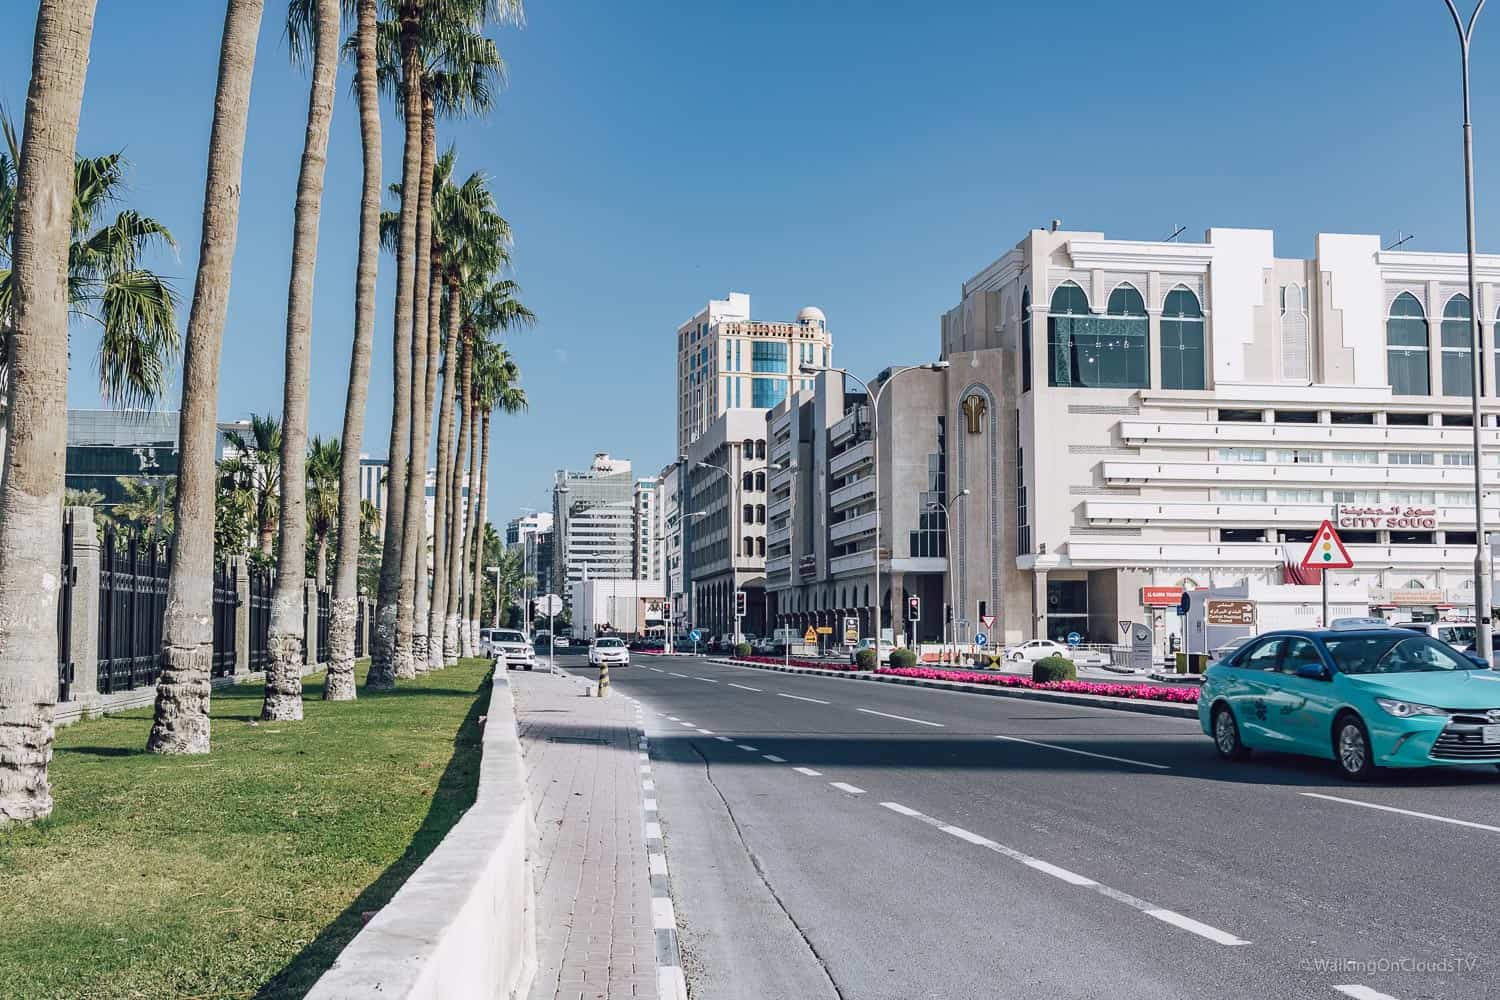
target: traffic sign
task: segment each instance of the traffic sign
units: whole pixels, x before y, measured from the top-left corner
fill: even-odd
[[[1068,634],[1066,638],[1067,644],[1071,647],[1076,647],[1082,642],[1082,636],[1075,631]]]
[[[701,640],[702,634],[699,629],[694,629],[689,632],[688,636],[689,640],[696,644]]]
[[[982,632],[978,632],[974,638],[974,644],[979,647],[982,648],[986,647],[988,642],[988,636]]]
[[[859,620],[855,617],[846,617],[844,620],[844,642],[851,645],[858,642],[859,634]]]
[[[735,617],[742,618],[746,616],[747,604],[746,593],[742,590],[735,591]]]
[[[1177,605],[1176,609],[1178,617],[1186,617],[1190,610],[1190,596],[1186,589],[1184,589]]]
[[[1312,569],[1350,569],[1354,567],[1354,562],[1337,533],[1331,521],[1325,519],[1315,534],[1314,538],[1301,562],[1302,567]]]
[[[921,606],[920,597],[913,596],[908,599],[908,619],[913,622],[919,621],[921,617]]]
[[[994,615],[981,615],[980,620],[982,628],[986,631],[989,631],[993,626],[996,619]]]
[[[805,642],[809,643],[813,643],[817,642],[817,633],[812,626],[808,626],[803,637]]]
[[[560,597],[554,594],[547,594],[539,597],[536,602],[537,613],[541,615],[556,615],[562,611],[563,603]]]

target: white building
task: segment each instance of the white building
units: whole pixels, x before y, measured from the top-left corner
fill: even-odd
[[[688,596],[688,622],[698,628],[718,634],[735,632],[735,591],[745,591],[748,611],[740,627],[746,632],[763,635],[765,619],[765,577],[767,509],[767,447],[765,411],[733,409],[720,416],[689,447],[686,454],[685,523],[682,527],[686,543],[685,590]]]
[[[801,365],[832,365],[832,342],[822,310],[811,306],[802,309],[794,323],[751,321],[749,295],[732,291],[726,300],[713,300],[676,330],[676,353],[678,408],[678,454],[682,453],[724,413],[734,409],[767,409],[783,401],[792,390],[808,387],[809,378],[801,373]]]
[[[633,579],[639,562],[637,551],[637,485],[629,462],[598,452],[585,472],[558,471],[555,476],[553,495],[554,552],[552,582],[562,590],[565,600],[571,601],[572,585],[586,580]]]
[[[388,463],[386,459],[375,458],[361,454],[359,468],[359,494],[361,501],[369,501],[379,513],[379,537],[384,538],[388,505]],[[431,557],[430,548],[434,535],[437,472],[435,468],[428,468],[425,480],[425,504],[424,517],[425,535],[429,548],[429,565]],[[469,498],[469,479],[466,471],[461,480],[463,509],[460,514],[460,523],[467,525]],[[487,521],[487,502],[486,509],[480,512],[480,524]]]
[[[660,483],[656,477],[644,477],[636,481],[634,493],[632,537],[633,535],[632,577],[641,580],[661,580],[659,530]]]

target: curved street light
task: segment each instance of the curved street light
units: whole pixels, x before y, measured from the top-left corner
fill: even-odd
[[[817,374],[825,372],[836,372],[862,386],[870,399],[871,411],[871,434],[874,475],[874,542],[873,546],[875,591],[872,612],[876,668],[880,665],[881,628],[883,600],[880,584],[881,554],[881,536],[878,433],[878,407],[881,394],[899,376],[912,370],[941,371],[950,368],[949,362],[942,360],[894,369],[874,393],[864,380],[842,368],[802,364],[800,370],[803,374]],[[896,645],[893,632],[892,648]]]
[[[948,505],[939,500],[934,500],[928,504],[928,510],[940,510],[943,514],[947,557],[946,561],[950,588],[950,605],[952,621],[954,651],[957,659],[959,608],[957,594],[957,577],[953,562],[954,552],[951,531],[951,519]],[[956,508],[957,503],[972,493],[968,488],[963,488],[948,502]]]

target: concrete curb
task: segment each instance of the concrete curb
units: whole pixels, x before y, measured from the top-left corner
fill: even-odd
[[[477,801],[381,911],[360,931],[308,993],[307,1000],[355,1000],[374,996],[415,1000],[519,1000],[528,994],[537,966],[534,892],[529,845],[535,842],[533,814],[526,783],[509,680],[502,670],[495,672],[484,730]]]
[[[1196,704],[1188,704],[1116,698],[1103,696],[969,683],[965,682],[932,680],[877,674],[861,671],[833,671],[769,664],[751,663],[711,657],[710,662],[737,667],[854,680],[869,681],[1047,702],[1178,718],[1198,719]]]

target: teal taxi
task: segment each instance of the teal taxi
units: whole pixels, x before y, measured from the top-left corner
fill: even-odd
[[[1367,780],[1380,768],[1492,764],[1500,768],[1500,675],[1478,659],[1426,635],[1362,620],[1328,629],[1275,631],[1259,635],[1207,669],[1198,708],[1200,723],[1221,757],[1240,760],[1256,749],[1330,758],[1348,780]]]

